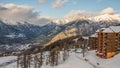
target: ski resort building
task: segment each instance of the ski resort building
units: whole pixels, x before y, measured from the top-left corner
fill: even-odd
[[[109,26],[111,27],[104,28],[97,30],[98,37],[97,38],[97,56],[102,57],[100,58],[105,58],[105,59],[113,57],[116,53],[117,55],[117,53],[120,49],[120,26]]]
[[[96,50],[97,48],[97,33],[94,34],[89,37],[89,45],[88,43],[89,50]]]

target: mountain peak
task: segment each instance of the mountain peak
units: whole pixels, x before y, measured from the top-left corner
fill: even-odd
[[[97,22],[102,21],[112,22],[116,21],[120,22],[120,15],[116,14],[115,15],[107,14],[103,14],[105,15],[101,15],[89,18],[89,19]]]

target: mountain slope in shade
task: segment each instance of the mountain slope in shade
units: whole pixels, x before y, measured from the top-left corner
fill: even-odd
[[[63,27],[58,25],[54,23],[50,23],[44,26],[39,26],[32,24],[27,23],[27,22],[23,24],[20,23],[16,25],[11,25],[4,23],[6,22],[0,21],[0,39],[1,37],[0,42],[0,48],[3,48],[1,49],[0,50],[1,52],[6,51],[12,51],[19,50],[19,47],[23,46],[21,45],[26,46],[27,44],[31,44],[39,40],[41,40],[40,45],[42,45],[48,41],[46,39],[48,38],[49,41],[49,37],[50,38],[61,31]]]

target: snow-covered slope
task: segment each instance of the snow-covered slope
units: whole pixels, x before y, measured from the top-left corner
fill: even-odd
[[[8,56],[4,57],[0,57],[0,68],[16,68],[17,67],[16,63],[17,57],[15,56]]]
[[[119,68],[120,66],[120,60],[119,62],[120,58],[120,54],[117,55],[109,59],[102,59],[96,56],[96,52],[94,51],[89,51],[87,55],[86,56],[87,59],[93,64],[102,68]],[[100,65],[97,64],[98,62],[99,64]]]
[[[40,68],[119,68],[120,66],[120,60],[119,62],[120,58],[120,54],[117,55],[112,58],[108,59],[102,59],[96,56],[96,52],[94,51],[89,51],[87,52],[86,52],[85,57],[83,57],[82,53],[76,53],[74,52],[70,53],[70,57],[64,62],[63,63],[58,65],[59,66],[52,67],[48,65],[49,66],[44,65]]]
[[[71,53],[69,58],[64,62],[63,63],[58,65],[58,66],[53,67],[49,66],[43,66],[40,68],[93,68],[93,66],[92,66],[88,63],[82,59],[81,59],[78,57],[76,56],[79,54]]]
[[[53,67],[48,65],[42,65],[42,67],[40,68],[119,68],[120,66],[120,54],[117,55],[112,58],[108,59],[102,59],[96,56],[96,52],[94,51],[89,51],[85,53],[85,57],[83,59],[82,53],[80,53],[76,52],[78,53],[71,51],[68,59],[64,62],[58,65]],[[8,62],[12,60],[16,59],[16,57],[0,57],[0,61],[1,59],[0,63]],[[16,62],[5,66],[3,67],[5,68],[16,68]],[[2,68],[1,66],[0,68]],[[21,68],[20,66],[19,68]]]
[[[16,57],[14,56],[7,56],[5,57],[0,57],[0,64],[10,61],[16,59]]]

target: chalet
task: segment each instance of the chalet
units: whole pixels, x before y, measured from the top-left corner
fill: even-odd
[[[97,48],[97,33],[94,34],[89,37],[89,41],[88,46],[89,48],[87,49],[92,50],[96,50]]]
[[[119,52],[120,46],[120,26],[110,26],[106,28],[104,28],[97,30],[98,37],[97,38],[97,56],[101,57],[102,58],[107,58],[105,59],[113,57],[116,53],[117,55],[118,50]]]

